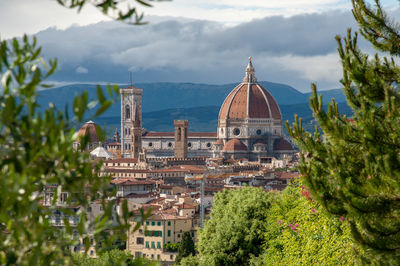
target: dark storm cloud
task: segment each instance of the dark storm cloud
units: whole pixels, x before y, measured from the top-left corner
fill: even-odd
[[[288,18],[277,16],[267,18],[246,23],[225,31],[218,40],[221,47],[224,43],[235,44],[239,38],[248,42],[243,44],[254,52],[263,52],[267,51],[276,54],[314,55],[321,55],[329,53],[336,49],[336,43],[333,38],[337,34],[345,32],[346,28],[355,26],[350,12],[333,11],[328,13],[299,15]]]
[[[48,29],[37,34],[38,40],[42,44],[46,58],[58,57],[61,67],[54,78],[60,81],[94,81],[127,82],[129,78],[128,71],[133,71],[135,82],[175,81],[213,83],[236,82],[242,78],[247,59],[251,55],[254,59],[258,80],[267,80],[289,84],[299,89],[308,88],[310,81],[317,81],[330,87],[338,77],[332,78],[332,65],[323,72],[324,66],[333,62],[336,72],[340,73],[336,51],[337,46],[333,36],[337,34],[345,35],[347,26],[356,28],[350,12],[331,11],[326,13],[293,16],[288,18],[278,16],[255,20],[235,26],[228,27],[216,22],[193,20],[176,20],[170,19],[143,26],[130,26],[114,22],[102,22],[87,26],[74,26],[64,30]],[[77,69],[84,70],[85,74],[77,73]],[[313,77],[314,68],[319,70]]]

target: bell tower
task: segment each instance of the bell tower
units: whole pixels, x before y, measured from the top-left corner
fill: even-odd
[[[133,149],[134,151],[133,142],[134,137],[133,131],[134,123],[139,123],[134,127],[141,130],[142,126],[141,122],[142,120],[142,89],[131,86],[120,89],[121,103],[121,151],[122,157],[126,158],[131,157]],[[135,117],[138,117],[137,122]],[[140,142],[141,144],[141,137]]]
[[[141,118],[140,120],[138,107],[139,106],[135,105],[135,109],[133,114],[132,129],[131,134],[132,132],[132,142],[131,146],[132,152],[132,158],[138,158],[140,153],[142,149],[142,143],[141,139],[142,133]]]
[[[188,154],[188,127],[189,123],[188,120],[174,120],[175,134],[175,142],[174,157],[177,158],[182,159],[186,159]]]

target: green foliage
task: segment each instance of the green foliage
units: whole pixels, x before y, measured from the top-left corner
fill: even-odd
[[[199,265],[241,265],[248,264],[251,255],[258,256],[262,250],[262,245],[265,241],[264,230],[264,222],[268,214],[267,210],[271,207],[271,194],[264,192],[261,188],[247,187],[242,189],[230,190],[225,190],[215,195],[213,208],[210,219],[206,223],[204,229],[199,232],[198,248]],[[190,259],[182,261],[184,265],[188,265]]]
[[[184,258],[183,257],[179,265],[186,266],[195,266],[199,265],[199,258],[195,256],[191,255],[188,256]]]
[[[77,151],[73,150],[73,142],[77,140],[73,125],[81,123],[89,105],[93,108],[99,103],[98,114],[104,111],[116,98],[118,87],[108,86],[108,97],[104,96],[104,91],[98,90],[99,101],[88,103],[86,92],[74,99],[74,116],[70,120],[65,113],[57,110],[52,104],[43,112],[38,112],[38,105],[36,101],[38,94],[38,88],[46,86],[43,81],[54,72],[57,65],[56,60],[52,60],[47,63],[42,59],[34,37],[31,41],[25,36],[21,42],[14,38],[10,43],[3,41],[0,45],[0,73],[2,92],[0,96],[0,170],[2,178],[0,188],[0,264],[18,264],[37,265],[70,264],[70,247],[77,245],[82,237],[87,251],[90,241],[89,236],[93,236],[96,243],[101,243],[102,249],[111,246],[118,237],[125,236],[130,227],[128,221],[132,216],[128,211],[126,201],[122,205],[122,217],[117,216],[117,225],[112,224],[113,200],[106,200],[114,194],[109,189],[109,177],[98,177],[97,172],[102,164],[93,165],[84,149],[88,142],[88,136],[81,140],[81,150]],[[67,218],[62,222],[66,225],[59,230],[49,223],[49,218],[55,210],[67,215],[78,216],[79,220],[76,226],[72,226]],[[84,210],[92,200],[100,200],[105,214],[90,222]],[[57,186],[50,206],[43,206],[43,191],[50,186]],[[71,192],[64,206],[57,203],[62,191]],[[142,220],[147,217],[143,213]],[[79,210],[76,214],[72,209]]]
[[[190,234],[190,232],[184,232],[182,238],[182,239],[178,248],[178,254],[175,261],[178,265],[182,259],[183,258],[191,255],[195,255],[195,247],[194,242]]]
[[[197,257],[189,256],[181,260],[180,265],[310,265],[314,264],[325,265],[348,265],[355,264],[353,253],[350,229],[346,221],[342,219],[328,215],[320,205],[312,200],[307,190],[298,184],[291,184],[283,192],[265,192],[261,189],[250,187],[241,189],[225,191],[216,195],[211,218],[206,224],[204,230],[200,231],[197,247],[199,253]]]
[[[337,104],[332,100],[326,112],[322,107],[322,98],[317,95],[316,86],[313,84],[313,93],[310,102],[314,115],[323,133],[323,138],[317,129],[313,135],[302,128],[302,121],[297,119],[291,128],[287,125],[288,131],[302,151],[300,170],[315,199],[332,214],[345,217],[351,227],[352,236],[359,247],[360,256],[369,263],[398,265],[400,261],[400,188],[399,184],[400,172],[400,126],[399,122],[400,112],[400,94],[398,88],[400,81],[400,70],[393,58],[381,58],[377,55],[371,58],[357,47],[357,32],[353,37],[349,29],[347,37],[342,39],[337,37],[339,53],[343,67],[343,78],[341,82],[349,105],[354,111],[353,119],[348,119],[338,112]],[[400,38],[398,26],[394,25],[382,10],[377,0],[375,8],[369,6],[362,0],[353,0],[353,13],[361,28],[361,32],[376,48],[399,57]]]
[[[72,264],[79,266],[105,266],[112,265],[143,266],[155,266],[160,264],[158,263],[141,257],[134,259],[132,255],[125,251],[117,250],[115,249],[108,252],[103,252],[100,256],[96,258],[92,258],[82,253],[78,254],[73,254],[72,259]]]
[[[101,248],[106,249],[122,236],[125,237],[130,226],[128,221],[133,216],[128,211],[126,202],[122,202],[122,216],[116,216],[117,224],[112,224],[112,213],[115,202],[108,198],[114,194],[109,188],[109,178],[97,176],[102,163],[93,166],[88,155],[84,150],[88,143],[89,137],[81,138],[81,150],[77,151],[73,150],[73,142],[77,140],[74,127],[81,122],[89,109],[94,109],[96,117],[105,112],[115,100],[118,93],[118,86],[107,86],[108,96],[98,85],[97,92],[97,101],[89,102],[86,91],[73,99],[73,118],[69,118],[68,113],[57,110],[51,102],[45,111],[40,111],[37,103],[38,89],[50,87],[43,82],[56,70],[57,60],[45,62],[41,56],[41,48],[37,47],[35,38],[31,41],[25,35],[22,40],[3,41],[0,45],[0,78],[1,82],[0,109],[0,171],[1,175],[0,194],[0,264],[32,265],[72,264],[70,246],[79,245],[81,237],[88,251],[91,236]],[[138,16],[135,8],[127,7],[125,12],[119,8],[119,1],[63,0],[56,1],[67,7],[80,9],[89,2],[108,15],[118,11],[116,19],[126,21],[135,14],[136,24],[140,23],[142,15]],[[90,222],[84,211],[90,201],[100,200],[105,213]],[[49,219],[55,210],[64,214],[63,227],[58,229],[51,225]],[[43,206],[43,190],[52,186],[56,187],[50,206]],[[65,204],[58,204],[62,192],[71,192]],[[71,226],[68,216],[80,218],[76,226]],[[136,0],[139,4],[149,6],[148,1]],[[141,222],[150,214],[142,213]]]
[[[179,248],[180,244],[181,243],[167,243],[164,245],[164,249],[165,249],[169,252],[177,252]]]
[[[268,216],[264,223],[265,227],[265,250],[261,256],[252,258],[251,264],[256,265],[347,265],[354,264],[352,251],[350,230],[345,221],[337,218],[328,216],[321,206],[310,198],[307,190],[297,184],[290,185],[282,192],[276,194],[272,205],[268,212]]]
[[[360,33],[378,49],[385,52],[388,52],[393,55],[400,55],[400,43],[399,39],[400,35],[400,25],[395,23],[391,18],[387,16],[386,12],[383,10],[379,0],[375,0],[375,8],[371,7],[363,0],[352,0],[353,6],[353,14],[360,27]]]
[[[130,23],[131,24],[139,25],[146,24],[142,21],[143,19],[143,13],[139,13],[136,6],[130,5],[133,3],[138,4],[145,7],[152,7],[151,2],[154,2],[151,0],[131,0],[127,1],[119,0],[57,0],[58,3],[68,8],[74,9],[76,8],[79,12],[84,6],[89,4],[101,11],[104,15],[108,16],[114,20],[116,20]],[[157,0],[162,1],[164,0]]]

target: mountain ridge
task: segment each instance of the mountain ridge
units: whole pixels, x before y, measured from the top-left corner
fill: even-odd
[[[143,124],[145,128],[154,131],[172,131],[172,124],[174,119],[188,119],[192,130],[197,131],[215,131],[217,123],[219,109],[227,95],[239,84],[237,83],[223,84],[219,85],[191,83],[157,82],[153,83],[139,83],[134,85],[143,89],[142,108],[143,106]],[[305,121],[312,120],[311,110],[308,106],[308,100],[311,93],[301,93],[291,86],[284,84],[265,81],[258,82],[267,89],[275,99],[280,107],[284,120],[291,120],[296,112]],[[64,110],[66,105],[71,108],[73,104],[73,95],[78,95],[85,90],[88,90],[89,99],[96,99],[96,89],[97,85],[89,84],[72,84],[39,91],[38,103],[43,110],[51,101],[60,110]],[[104,113],[96,119],[100,125],[105,124],[109,127],[119,127],[120,121],[120,102],[118,101]],[[325,100],[330,97],[336,97],[339,103],[343,102],[345,98],[341,90],[320,91]],[[119,87],[127,87],[123,85]]]

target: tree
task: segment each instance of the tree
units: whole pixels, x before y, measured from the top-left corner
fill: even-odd
[[[192,255],[195,255],[195,247],[194,242],[190,234],[190,232],[184,232],[182,238],[181,242],[178,249],[178,254],[176,258],[176,263],[179,264],[182,258]]]
[[[200,265],[243,265],[248,264],[251,255],[258,256],[262,250],[262,246],[265,242],[264,229],[264,221],[267,217],[267,211],[271,206],[272,193],[266,193],[262,188],[247,187],[245,188],[230,190],[225,190],[215,195],[214,203],[210,218],[205,224],[204,229],[200,231],[198,239],[198,256]],[[190,259],[181,264],[185,265],[192,264],[194,261]]]
[[[140,257],[135,259],[134,260],[132,255],[125,251],[115,249],[110,251],[102,253],[98,258],[92,258],[83,253],[77,254],[73,254],[72,259],[73,265],[80,266],[101,266],[116,265],[139,266],[144,266],[142,265],[151,266],[156,266],[160,264],[155,261],[152,261],[145,258]]]
[[[96,243],[102,243],[104,248],[113,244],[116,239],[125,235],[130,226],[129,220],[133,216],[128,211],[126,202],[122,203],[122,215],[116,217],[118,223],[115,227],[111,222],[114,201],[108,199],[114,194],[109,188],[109,178],[97,175],[102,163],[93,165],[84,149],[88,141],[88,136],[82,140],[81,150],[75,151],[72,144],[77,140],[74,127],[83,121],[86,111],[97,104],[96,116],[101,114],[115,101],[118,94],[118,86],[107,86],[108,97],[99,85],[97,89],[98,101],[88,102],[87,91],[76,97],[73,104],[73,118],[68,117],[68,113],[56,109],[52,103],[44,112],[39,112],[37,103],[38,89],[47,88],[45,81],[57,68],[57,60],[45,62],[41,55],[41,48],[37,46],[35,37],[31,41],[25,35],[22,40],[1,41],[0,46],[0,77],[1,83],[0,106],[0,171],[1,175],[0,192],[0,264],[35,265],[72,264],[70,247],[79,243],[82,238],[87,250],[89,246],[89,230],[93,233]],[[80,8],[87,2],[95,3],[104,12],[115,10],[116,1],[57,0],[59,3],[72,8],[76,7]],[[67,215],[79,216],[78,225],[74,228],[66,217],[63,221],[65,225],[61,231],[50,224],[49,218],[56,209]],[[91,200],[100,200],[105,213],[91,224],[86,215],[85,210]],[[50,207],[44,207],[42,190],[50,185],[57,185]],[[56,206],[62,191],[72,192],[66,201],[68,206]],[[126,13],[118,12],[119,19],[128,19],[135,13],[135,9],[131,9]],[[71,205],[76,210],[80,209],[76,214],[70,209]],[[147,4],[143,1],[136,1],[140,4]],[[149,214],[141,216],[142,220]],[[77,235],[73,234],[76,229]]]
[[[95,240],[102,240],[105,246],[112,244],[119,232],[129,228],[128,220],[130,216],[125,205],[123,218],[115,228],[111,223],[113,200],[105,201],[112,194],[109,190],[109,179],[97,175],[101,163],[93,167],[88,154],[84,151],[88,138],[82,140],[82,150],[75,152],[72,143],[77,139],[72,125],[83,120],[88,103],[87,92],[74,99],[74,116],[70,121],[66,113],[59,111],[52,105],[43,113],[38,112],[38,106],[36,102],[38,87],[44,86],[43,81],[55,71],[57,65],[55,59],[46,64],[40,56],[40,48],[37,48],[35,38],[31,43],[25,35],[21,44],[14,38],[11,48],[5,40],[0,45],[0,70],[3,92],[0,96],[0,147],[0,168],[2,179],[0,187],[0,224],[2,233],[0,235],[0,264],[38,264],[69,263],[70,252],[69,247],[75,245],[80,240],[72,234],[76,230],[88,247],[89,241],[89,229],[93,229]],[[97,218],[96,223],[90,224],[84,211],[79,213],[79,224],[74,228],[68,219],[64,218],[65,227],[60,230],[51,225],[48,219],[56,209],[68,215],[77,215],[70,207],[79,207],[85,209],[90,200],[102,200],[104,215]],[[50,207],[43,207],[43,191],[47,186],[56,184],[59,188],[55,193]],[[105,111],[114,101],[106,98],[99,86],[98,91],[99,105],[97,116]],[[69,206],[59,206],[57,203],[62,191],[72,192],[67,201]],[[108,91],[110,96],[114,97],[118,90],[109,86]]]
[[[311,198],[306,188],[297,182],[289,185],[283,192],[276,193],[272,206],[268,211],[267,218],[264,223],[265,229],[265,239],[264,249],[259,257],[253,257],[250,264],[255,265],[353,265],[354,260],[350,230],[348,225],[344,222],[343,218],[339,219],[330,215],[316,202]]]
[[[314,199],[332,214],[345,217],[351,227],[352,236],[360,251],[364,253],[363,259],[370,263],[383,264],[400,264],[400,188],[399,184],[400,172],[400,96],[398,86],[400,82],[400,70],[393,58],[400,56],[400,29],[398,24],[393,23],[382,9],[377,0],[374,7],[367,5],[364,0],[353,0],[353,14],[359,24],[362,35],[381,51],[390,53],[391,57],[382,57],[377,54],[371,58],[357,47],[357,33],[352,35],[350,29],[346,38],[337,37],[339,53],[343,68],[343,78],[341,82],[349,105],[355,113],[351,119],[340,114],[336,103],[332,100],[326,112],[322,107],[322,97],[317,95],[316,85],[312,85],[313,94],[310,100],[310,104],[321,131],[316,127],[314,135],[303,130],[301,120],[296,117],[292,128],[286,123],[288,132],[301,149],[301,164],[299,168],[305,179]]]
[[[151,0],[94,0],[55,0],[60,4],[68,8],[74,9],[76,8],[79,12],[83,7],[87,5],[91,5],[98,9],[105,15],[115,20],[126,22],[130,24],[140,25],[146,23],[143,20],[143,13],[139,13],[136,5],[132,5],[132,3],[137,3],[142,6],[148,7],[152,7]],[[162,1],[164,0],[157,0]]]

